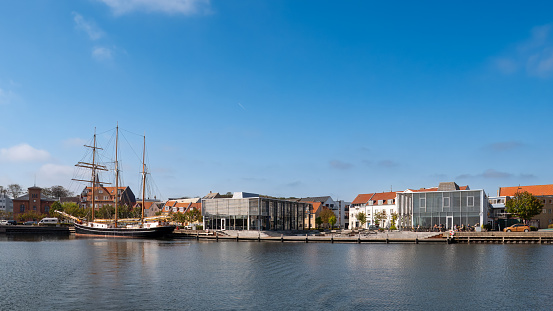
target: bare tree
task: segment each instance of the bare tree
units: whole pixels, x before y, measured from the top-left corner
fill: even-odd
[[[24,193],[23,188],[18,184],[9,184],[8,187],[7,191],[12,198],[13,199],[14,199],[18,197]]]
[[[42,195],[55,198],[68,197],[75,195],[72,192],[60,185],[56,185],[49,188],[46,188],[42,189]]]

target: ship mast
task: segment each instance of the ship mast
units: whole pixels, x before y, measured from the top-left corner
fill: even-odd
[[[115,179],[115,214],[114,223],[115,227],[117,227],[118,217],[118,198],[119,194],[118,183],[119,178],[118,159],[118,124],[117,122],[116,131],[115,152],[115,174],[116,172]]]
[[[145,198],[145,187],[146,179],[145,160],[145,135],[144,135],[143,154],[143,159],[142,164],[143,168],[142,175],[143,180],[142,181],[142,195],[141,214],[141,222],[142,226],[144,222],[144,218]]]
[[[92,222],[95,218],[95,189],[98,182],[97,177],[97,171],[99,170],[104,171],[108,171],[107,167],[100,165],[96,163],[96,150],[104,150],[97,146],[96,137],[96,127],[94,133],[93,146],[83,145],[86,147],[92,149],[92,163],[79,162],[74,166],[85,168],[91,170],[91,180],[87,180],[71,179],[77,181],[90,182],[91,186],[92,194],[91,193],[92,203],[91,207],[92,211]]]

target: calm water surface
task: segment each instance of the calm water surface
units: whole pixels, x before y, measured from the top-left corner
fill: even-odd
[[[83,239],[79,238],[48,239],[36,238],[16,239],[0,235],[0,310],[303,310],[395,310],[528,309],[551,310],[553,303],[553,268],[553,245],[510,245],[340,244],[257,242],[199,242],[192,240]]]

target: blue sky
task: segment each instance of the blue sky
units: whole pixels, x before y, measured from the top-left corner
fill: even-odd
[[[78,1],[42,0],[38,1],[2,1],[0,5],[0,185],[16,184],[46,187],[59,184],[78,192],[83,186],[70,181],[75,174],[74,164],[86,153],[82,145],[90,139],[96,127],[99,134],[119,126],[133,133],[146,133],[150,170],[161,198],[203,195],[209,192],[245,191],[275,196],[326,196],[351,201],[360,193],[436,186],[441,181],[453,181],[494,195],[498,187],[553,183],[552,147],[553,81],[553,23],[551,2],[411,1],[310,1],[90,0]],[[127,183],[135,190],[138,170],[127,166]]]

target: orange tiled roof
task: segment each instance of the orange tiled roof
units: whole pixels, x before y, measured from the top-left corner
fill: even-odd
[[[375,193],[371,193],[367,194],[361,194],[357,195],[357,196],[352,203],[353,204],[366,204],[371,198],[374,194]]]
[[[537,185],[527,186],[505,187],[500,187],[499,196],[514,196],[517,192],[521,192],[526,191],[536,196],[545,195],[553,195],[553,183],[548,185]]]
[[[375,193],[373,197],[372,198],[373,201],[384,200],[396,199],[396,192],[384,192],[382,193]]]

